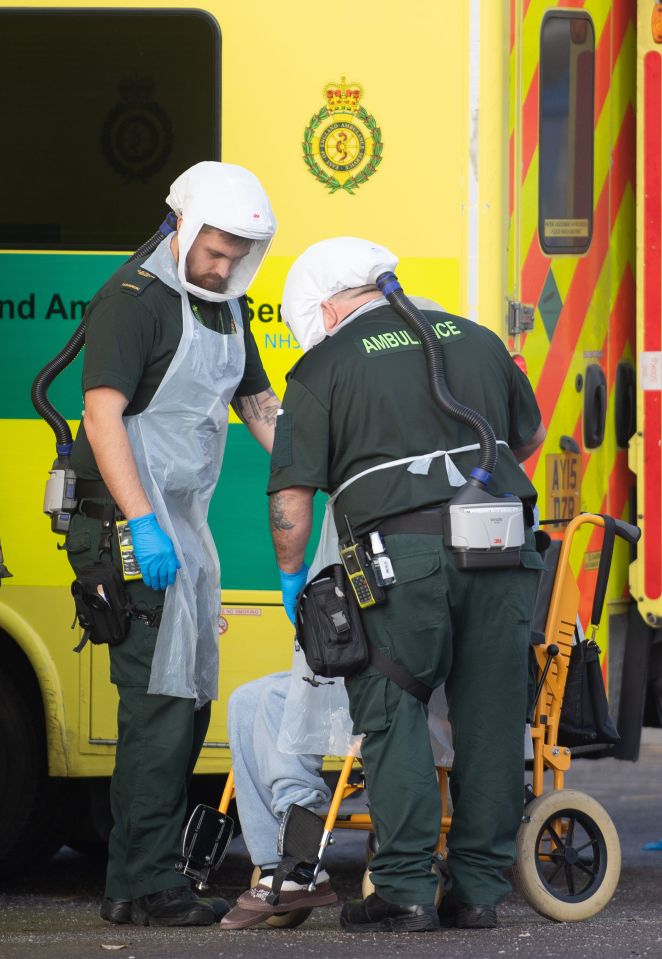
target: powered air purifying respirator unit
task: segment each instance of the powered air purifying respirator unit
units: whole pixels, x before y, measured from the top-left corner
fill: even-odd
[[[395,274],[387,271],[377,278],[376,285],[391,305],[415,332],[423,345],[433,398],[443,412],[472,429],[477,434],[480,447],[480,462],[471,471],[468,481],[443,507],[442,522],[445,545],[452,551],[458,569],[469,569],[519,566],[521,548],[525,539],[523,507],[519,498],[513,495],[494,496],[486,490],[495,467],[498,456],[496,438],[490,425],[480,414],[456,401],[446,383],[443,349],[426,317],[405,295]]]

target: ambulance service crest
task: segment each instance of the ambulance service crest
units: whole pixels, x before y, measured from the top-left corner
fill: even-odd
[[[382,159],[383,146],[380,129],[375,120],[361,104],[362,88],[358,83],[348,83],[343,76],[339,83],[328,84],[323,91],[324,105],[320,111],[312,116],[304,132],[303,149],[303,159],[311,174],[332,193],[343,190],[351,195],[374,174]]]
[[[153,92],[154,84],[149,78],[135,76],[124,78],[120,83],[120,100],[109,112],[103,124],[101,138],[101,148],[108,163],[127,182],[136,179],[146,181],[162,168],[171,155],[174,139],[171,121],[166,111],[156,102]]]

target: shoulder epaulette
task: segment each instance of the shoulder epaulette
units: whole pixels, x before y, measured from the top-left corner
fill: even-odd
[[[141,295],[150,283],[157,277],[141,267],[137,267],[135,274],[131,279],[123,280],[120,285],[120,290],[125,293],[130,295],[137,296]]]

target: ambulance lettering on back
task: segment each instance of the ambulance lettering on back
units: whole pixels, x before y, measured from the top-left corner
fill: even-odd
[[[416,349],[420,349],[420,342],[409,330],[402,329],[393,331],[387,331],[363,338],[355,341],[359,351],[367,355],[375,355],[386,352]],[[452,340],[463,338],[465,335],[451,320],[434,322],[433,328],[438,339],[445,342]]]

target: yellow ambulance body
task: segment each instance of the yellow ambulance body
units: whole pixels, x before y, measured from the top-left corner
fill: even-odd
[[[9,695],[11,716],[0,709],[0,738],[29,721],[31,764],[16,787],[23,828],[34,830],[39,804],[30,781],[49,795],[111,775],[116,731],[116,694],[108,679],[108,649],[89,645],[76,656],[70,566],[42,511],[44,483],[55,455],[52,432],[30,406],[31,381],[74,331],[91,296],[132,250],[156,230],[166,211],[163,200],[173,176],[200,159],[222,159],[252,169],[264,184],[280,224],[268,257],[249,293],[253,331],[276,392],[283,393],[286,373],[301,352],[280,318],[279,303],[287,268],[308,245],[327,236],[356,235],[382,242],[400,256],[398,274],[407,292],[424,295],[495,330],[526,368],[543,411],[548,440],[527,467],[539,492],[541,518],[556,519],[553,535],[580,509],[634,518],[636,479],[628,467],[628,440],[636,428],[635,293],[640,262],[635,245],[636,93],[637,31],[650,37],[651,4],[632,0],[483,0],[413,0],[405,6],[387,0],[344,8],[253,0],[237,3],[142,0],[141,4],[79,0],[61,3],[0,3],[0,36],[9,82],[0,96],[9,163],[7,203],[0,216],[0,316],[3,396],[0,536],[9,577],[0,590],[0,700]],[[289,668],[293,632],[282,610],[265,509],[268,460],[233,416],[221,481],[209,515],[222,564],[221,693],[196,772],[216,775],[229,769],[225,709],[230,690],[254,677]],[[628,554],[617,546],[602,637],[610,635],[614,697],[628,635]],[[50,395],[75,432],[80,414],[80,359],[56,380]],[[587,597],[595,583],[599,536],[574,571]],[[0,826],[0,867],[10,861],[20,832]],[[637,586],[647,613],[659,616],[659,599]],[[638,436],[630,464],[638,476],[645,470]]]

